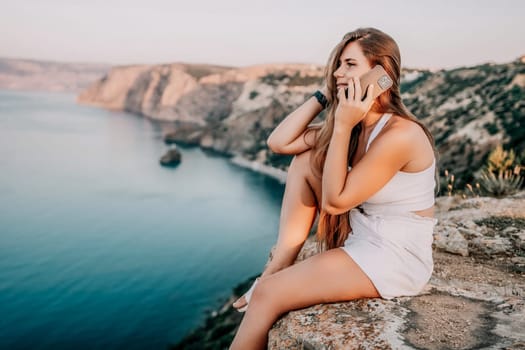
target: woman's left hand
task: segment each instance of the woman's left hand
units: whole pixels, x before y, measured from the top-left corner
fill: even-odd
[[[337,93],[338,103],[335,113],[335,120],[336,124],[346,127],[354,127],[364,118],[371,107],[373,102],[372,98],[374,86],[369,84],[365,99],[361,101],[362,92],[359,79],[352,76],[348,83],[348,97],[345,96],[345,88],[340,88]]]

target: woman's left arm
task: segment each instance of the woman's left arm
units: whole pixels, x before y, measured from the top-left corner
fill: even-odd
[[[331,139],[329,144],[323,169],[322,184],[322,209],[330,213],[334,210],[335,203],[337,203],[339,197],[344,189],[348,170],[347,166],[348,162],[348,145],[350,141],[350,136],[354,125],[339,125],[335,123]]]
[[[414,138],[411,129],[392,128],[372,143],[362,159],[349,171],[347,167],[348,149],[352,127],[337,125],[336,123],[329,146],[323,170],[322,185],[322,209],[332,215],[341,214],[355,207],[365,201],[383,187],[410,159],[413,152],[413,146],[411,142]]]

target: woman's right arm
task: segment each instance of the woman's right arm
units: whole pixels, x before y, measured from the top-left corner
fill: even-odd
[[[308,125],[323,109],[315,97],[312,96],[295,110],[283,119],[279,125],[272,131],[267,140],[267,145],[274,153],[283,154],[299,154],[311,148],[315,141],[317,135],[317,131],[310,131]],[[321,90],[326,97],[326,89],[324,86]],[[305,133],[306,135],[306,143],[305,140]]]

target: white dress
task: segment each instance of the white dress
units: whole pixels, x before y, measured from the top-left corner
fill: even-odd
[[[423,171],[412,173],[398,171],[388,183],[365,202],[349,212],[352,231],[341,249],[348,253],[372,281],[382,298],[389,299],[399,296],[413,296],[419,294],[431,277],[433,269],[432,247],[434,227],[439,221],[435,218],[421,216],[411,212],[431,207],[435,203],[434,193],[435,181],[434,177],[435,159],[432,165]],[[384,114],[372,132],[364,152],[392,115]]]

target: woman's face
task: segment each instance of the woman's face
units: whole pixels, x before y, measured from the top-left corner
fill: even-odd
[[[337,89],[348,86],[348,83],[351,77],[359,78],[360,77],[372,68],[364,55],[358,42],[354,41],[347,44],[343,50],[339,59],[338,68],[334,71],[333,76],[334,76]]]

